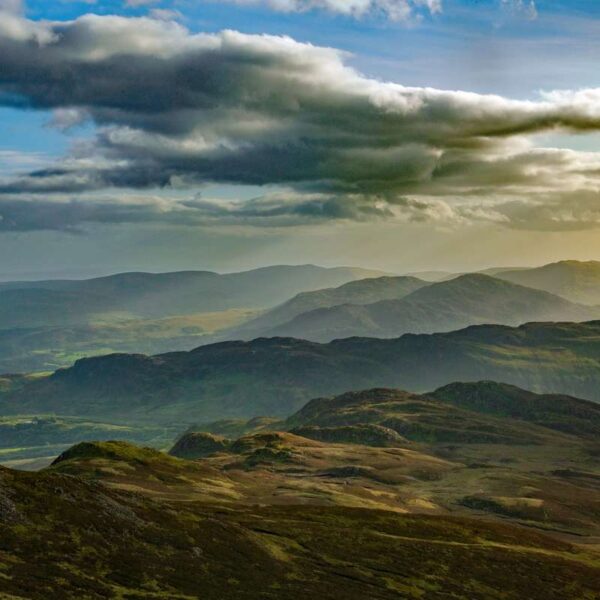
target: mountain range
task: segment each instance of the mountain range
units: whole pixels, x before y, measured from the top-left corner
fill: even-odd
[[[502,271],[498,272],[495,276],[511,282],[542,290],[558,295],[575,302],[593,305],[600,305],[600,262],[596,261],[581,262],[579,261],[567,260],[543,266],[538,268]]]
[[[396,339],[353,338],[322,344],[289,338],[258,339],[250,342],[227,342],[200,347],[195,350],[154,356],[134,355],[114,355],[78,360],[73,367],[59,370],[51,375],[31,378],[5,377],[0,383],[0,413],[5,414],[53,414],[93,418],[115,423],[182,424],[227,418],[247,418],[259,415],[289,416],[311,398],[373,387],[393,387],[422,393],[455,381],[493,380],[512,384],[538,392],[568,394],[600,402],[600,321],[585,323],[532,323],[515,328],[493,325],[475,326],[454,332],[428,335],[405,335]]]
[[[357,268],[324,268],[311,265],[268,267],[240,273],[222,274],[205,271],[194,271],[158,274],[144,273],[125,273],[87,280],[54,280],[30,282],[0,282],[0,328],[23,328],[56,325],[82,324],[101,319],[154,318],[241,308],[267,308],[283,302],[299,292],[340,285],[357,279],[385,275],[381,272]]]
[[[532,321],[581,321],[597,319],[600,314],[594,294],[600,280],[599,263],[567,261],[536,269],[492,268],[476,274],[449,274],[438,284],[407,276],[386,276],[379,272],[355,268],[325,269],[313,266],[273,267],[226,275],[204,272],[155,274],[133,273],[80,281],[7,282],[0,284],[0,373],[47,372],[72,365],[78,358],[119,353],[156,354],[179,350],[188,351],[199,346],[227,340],[249,340],[259,337],[297,337],[321,342],[350,336],[395,337],[407,332],[426,333],[449,331],[479,323],[519,324]]]
[[[283,326],[297,317],[317,310],[349,304],[354,305],[369,305],[380,301],[400,299],[430,284],[414,277],[402,276],[392,277],[367,278],[351,282],[338,287],[300,293],[284,303],[274,308],[227,333],[228,338],[250,339],[261,336],[279,326]]]
[[[471,325],[490,323],[513,325],[534,321],[580,321],[591,320],[600,316],[600,309],[573,303],[550,293],[525,287],[482,274],[468,274],[450,280],[428,285],[417,284],[417,280],[400,278],[397,296],[369,303],[367,293],[362,298],[368,301],[353,301],[349,294],[344,297],[343,288],[337,295],[338,300],[344,299],[343,303],[333,306],[318,308],[298,314],[284,324],[251,329],[252,338],[260,334],[267,337],[294,337],[323,342],[352,336],[391,338],[407,333],[431,333],[455,330]],[[259,318],[258,323],[265,324],[281,320],[283,315],[290,314],[302,304],[308,306],[317,304],[321,298],[316,292],[293,300]],[[374,289],[371,298],[379,291],[374,283],[369,280],[352,284],[354,290],[363,286]],[[405,293],[411,285],[417,289],[411,293]],[[240,332],[236,330],[229,336],[235,338]]]

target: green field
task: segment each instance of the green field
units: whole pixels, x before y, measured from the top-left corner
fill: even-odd
[[[57,327],[40,327],[28,329],[0,329],[0,373],[48,371],[72,365],[76,360],[89,356],[97,356],[115,353],[139,353],[156,354],[178,350],[190,350],[208,341],[210,336],[221,330],[235,326],[256,315],[257,311],[242,309],[233,309],[220,312],[203,313],[156,319],[134,319],[121,314],[108,315],[89,324]],[[2,383],[0,378],[0,392]]]

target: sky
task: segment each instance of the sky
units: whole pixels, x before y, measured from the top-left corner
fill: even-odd
[[[489,267],[537,265],[565,258],[600,260],[600,4],[595,0],[85,0],[0,0],[0,279],[91,276],[133,270],[209,269],[226,272],[273,264],[358,265],[399,273],[430,269],[459,271]]]

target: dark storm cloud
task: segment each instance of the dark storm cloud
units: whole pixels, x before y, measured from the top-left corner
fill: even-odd
[[[155,223],[180,226],[237,225],[248,225],[266,227],[281,227],[316,224],[333,220],[367,221],[376,218],[389,218],[393,216],[390,207],[395,204],[400,206],[406,203],[406,199],[392,200],[359,197],[344,198],[319,194],[299,195],[289,192],[258,197],[244,202],[227,202],[219,200],[197,198],[191,199],[168,198],[157,196],[142,196],[123,195],[117,199],[90,195],[83,200],[71,197],[46,198],[36,197],[15,197],[7,196],[0,198],[0,232],[19,232],[45,230],[70,232],[74,233],[83,231],[86,225],[95,224],[112,225],[122,223],[150,224]],[[423,217],[419,206],[418,219]]]
[[[412,220],[422,204],[423,219],[432,214],[465,220],[468,211],[452,206],[452,197],[498,197],[500,204],[532,194],[564,194],[575,189],[594,190],[600,185],[600,160],[595,154],[533,147],[526,139],[532,134],[554,130],[583,132],[600,130],[600,90],[548,94],[535,102],[515,101],[496,96],[408,87],[367,78],[345,65],[343,53],[281,37],[249,35],[228,31],[217,34],[191,34],[179,24],[156,19],[88,16],[69,22],[45,23],[28,20],[11,11],[0,17],[0,104],[55,111],[54,125],[67,128],[89,119],[99,127],[95,141],[83,155],[70,157],[64,164],[17,177],[0,179],[0,195],[71,194],[117,189],[191,188],[205,182],[285,186],[293,191],[291,203],[268,209],[262,203],[257,214],[252,204],[225,208],[220,218],[227,220],[283,218],[357,219],[405,214]],[[201,211],[207,219],[208,207],[182,210],[193,221]],[[114,220],[125,220],[121,203]],[[311,199],[310,194],[323,194],[328,200]],[[97,219],[83,214],[80,221]]]

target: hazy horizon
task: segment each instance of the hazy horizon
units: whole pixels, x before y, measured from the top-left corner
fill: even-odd
[[[600,8],[582,0],[551,2],[544,0],[377,0],[246,0],[183,2],[168,0],[103,0],[50,3],[39,0],[0,0],[0,279],[88,277],[117,272],[204,269],[227,272],[283,263],[347,264],[394,272],[431,270],[470,271],[501,265],[530,266],[568,259],[600,259],[600,80],[596,62]]]
[[[68,270],[64,271],[20,272],[13,274],[0,273],[0,282],[22,281],[55,280],[65,279],[80,280],[99,278],[122,274],[133,273],[161,274],[183,272],[210,272],[223,275],[240,273],[273,267],[289,267],[314,266],[328,269],[343,268],[358,268],[375,271],[381,271],[384,275],[403,276],[423,274],[445,273],[459,275],[465,273],[478,272],[496,268],[503,269],[532,269],[559,262],[571,261],[580,262],[598,262],[592,259],[588,260],[571,259],[567,257],[550,263],[528,264],[490,264],[481,268],[471,269],[440,269],[436,267],[415,269],[406,268],[394,271],[370,265],[352,264],[326,264],[297,262],[299,263],[276,263],[262,264],[246,268],[234,269],[218,269],[198,267],[167,270],[156,270],[132,267],[120,270],[88,271],[84,270],[78,271]]]

